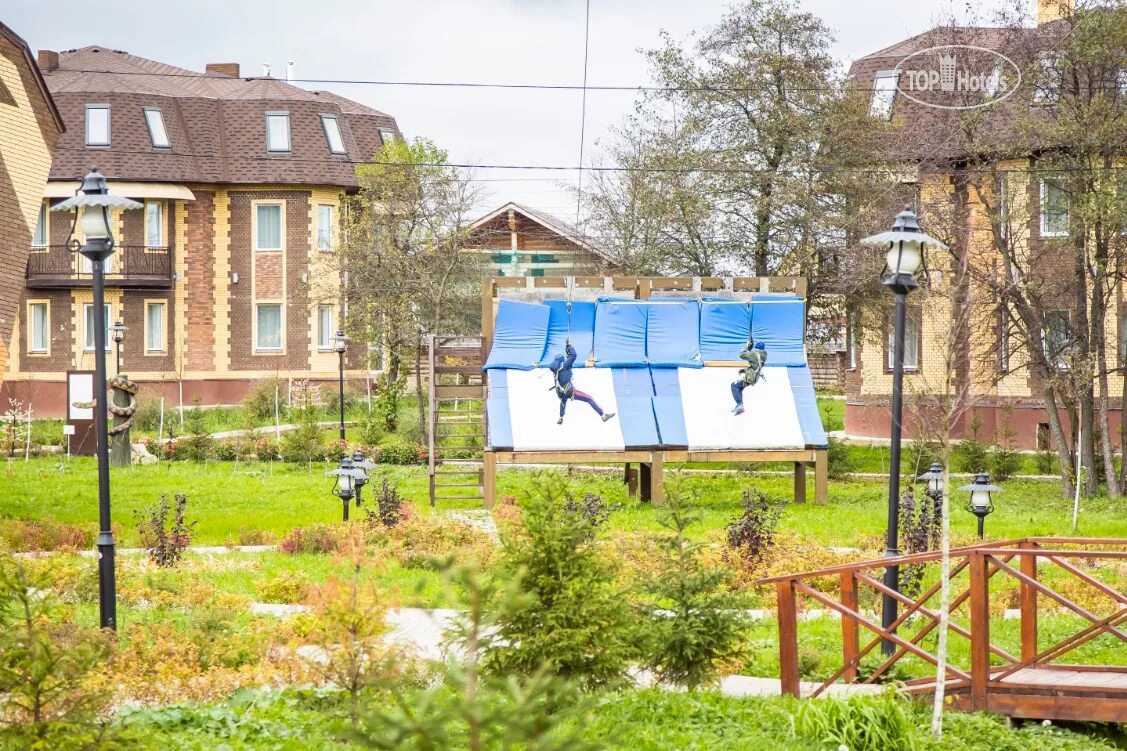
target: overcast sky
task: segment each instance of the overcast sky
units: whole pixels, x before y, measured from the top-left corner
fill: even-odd
[[[286,60],[295,61],[297,78],[399,81],[440,81],[577,85],[582,84],[585,0],[352,0],[194,0],[178,3],[138,3],[133,0],[3,0],[0,18],[36,48],[59,50],[97,44],[201,72],[208,62],[239,62],[245,74],[260,74],[262,63],[272,63],[274,76],[284,76]],[[426,135],[448,150],[454,162],[479,164],[578,165],[581,92],[299,83],[308,88],[326,88],[395,116],[407,136]],[[643,85],[649,75],[639,50],[656,47],[661,29],[681,38],[715,24],[731,3],[726,0],[591,0],[588,85]],[[844,63],[931,27],[941,16],[972,4],[961,0],[801,0],[802,6],[823,18],[836,37],[834,52]],[[575,182],[575,173],[475,170],[488,192],[481,205],[483,212],[512,199],[575,221],[575,201],[560,182]],[[597,151],[597,142],[632,109],[633,92],[588,92],[586,130],[587,164]]]

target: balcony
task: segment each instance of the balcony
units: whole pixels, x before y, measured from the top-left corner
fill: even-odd
[[[117,247],[113,255],[107,262],[105,278],[107,287],[127,288],[167,289],[172,287],[172,247],[152,247],[128,245]],[[65,245],[31,248],[27,265],[26,286],[31,289],[74,288],[89,287],[92,283],[92,271],[88,261]]]

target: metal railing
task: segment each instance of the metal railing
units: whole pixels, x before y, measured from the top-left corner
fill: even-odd
[[[140,245],[117,246],[114,253],[107,262],[106,277],[107,284],[121,284],[143,286],[171,286],[173,247],[151,247]],[[84,286],[92,283],[92,271],[88,261],[65,245],[53,245],[44,247],[32,247],[28,258],[26,275],[28,286]]]

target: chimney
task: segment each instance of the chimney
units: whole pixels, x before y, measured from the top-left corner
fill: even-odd
[[[240,77],[240,65],[237,63],[208,63],[205,68],[206,72],[218,74],[234,78]]]
[[[48,50],[38,50],[37,63],[40,70],[44,72],[51,72],[59,69],[59,52]]]
[[[1038,27],[1063,18],[1067,18],[1072,15],[1073,7],[1073,0],[1037,0],[1037,19]]]
[[[286,81],[288,82],[294,80],[295,77],[294,72],[294,61],[288,61],[286,65]]]
[[[262,63],[262,77],[270,77],[271,71],[271,67],[270,63]]]

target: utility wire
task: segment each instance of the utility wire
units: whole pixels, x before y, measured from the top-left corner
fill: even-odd
[[[590,0],[586,0],[584,52],[583,61],[583,88],[581,102],[581,111],[580,134],[577,179],[576,214],[575,226],[578,232],[582,234],[580,225],[582,194],[583,165],[585,137],[586,107],[588,75],[589,40],[590,18]]]

